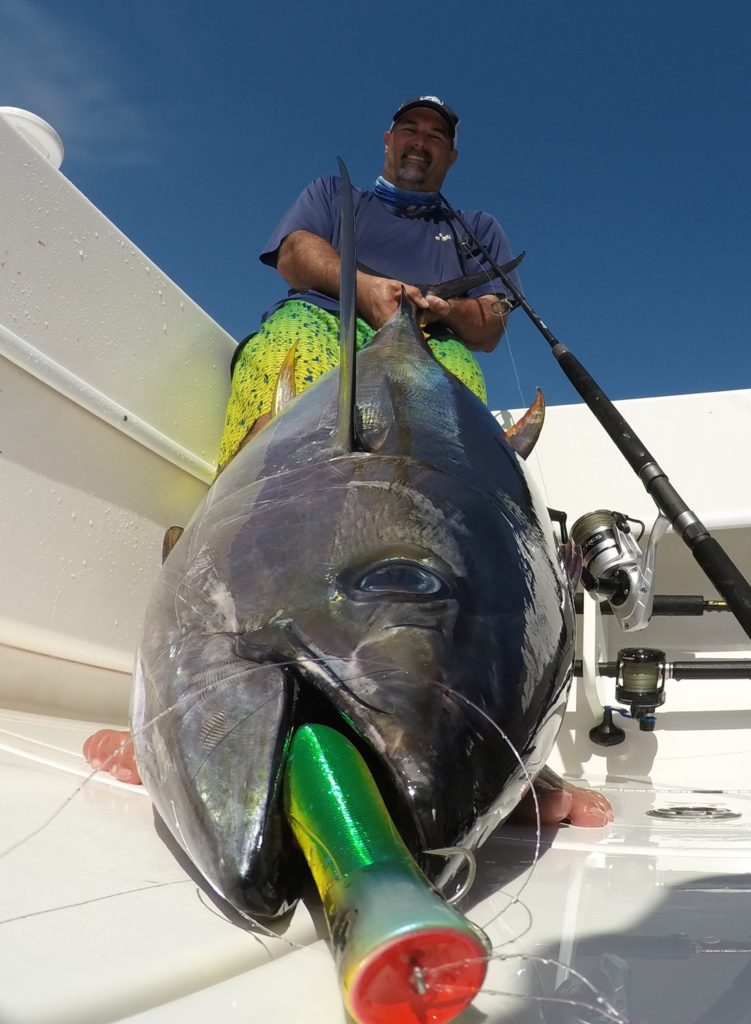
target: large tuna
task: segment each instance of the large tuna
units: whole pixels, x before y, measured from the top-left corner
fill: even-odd
[[[515,804],[524,781],[515,750],[534,772],[550,752],[570,677],[574,634],[571,595],[545,507],[538,499],[522,463],[485,405],[435,361],[425,345],[411,305],[407,300],[358,357],[353,445],[342,445],[339,373],[334,371],[293,401],[238,455],[216,481],[163,567],[148,608],[138,667],[133,722],[139,769],[161,817],[214,889],[243,912],[276,916],[298,895],[298,856],[283,816],[281,786],[289,738],[300,723],[319,722],[340,728],[362,751],[407,845],[431,877],[438,859],[423,856],[429,848],[479,844]]]

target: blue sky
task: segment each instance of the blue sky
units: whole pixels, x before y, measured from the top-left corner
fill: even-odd
[[[259,315],[284,290],[281,280],[256,257],[284,209],[311,178],[334,171],[337,153],[346,158],[354,183],[367,187],[381,170],[382,133],[401,100],[428,92],[444,97],[461,115],[460,157],[443,190],[458,208],[487,208],[503,223],[515,251],[527,250],[522,276],[529,300],[559,338],[571,348],[613,398],[751,386],[748,327],[751,301],[747,247],[751,226],[749,184],[751,7],[736,0],[635,0],[631,2],[523,0],[467,4],[436,2],[235,2],[5,0],[0,10],[0,104],[29,108],[49,120],[66,143],[65,174],[236,339],[256,328]],[[509,342],[482,359],[493,407],[518,407],[541,384],[550,404],[578,400],[534,328],[518,311],[510,321]]]

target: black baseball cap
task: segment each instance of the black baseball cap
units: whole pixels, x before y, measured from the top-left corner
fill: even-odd
[[[395,124],[404,114],[413,109],[423,107],[434,110],[444,118],[449,128],[452,144],[454,143],[459,123],[459,118],[452,108],[447,105],[438,96],[422,96],[407,101],[400,106],[393,116],[391,125],[392,131]]]

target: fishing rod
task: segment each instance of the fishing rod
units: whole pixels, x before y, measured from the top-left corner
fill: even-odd
[[[574,355],[554,335],[503,270],[499,267],[486,247],[474,234],[460,215],[439,192],[441,200],[450,216],[459,224],[473,244],[482,254],[515,301],[523,310],[548,343],[556,360],[571,383],[629,463],[658,507],[690,550],[707,577],[724,599],[747,636],[751,639],[751,586],[718,542],[680,496],[661,467],[608,397]]]

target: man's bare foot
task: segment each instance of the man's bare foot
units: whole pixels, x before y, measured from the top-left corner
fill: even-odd
[[[133,744],[129,731],[123,730],[102,729],[91,736],[83,744],[83,754],[92,767],[108,772],[119,781],[140,785],[141,781],[136,765]]]
[[[543,768],[535,780],[534,787],[538,802],[541,825],[556,825],[568,820],[573,825],[583,827],[601,827],[613,821],[613,810],[608,800],[601,794],[596,791],[574,785],[565,781],[549,768]],[[532,795],[528,793],[514,812],[515,820],[536,822],[536,810]]]

